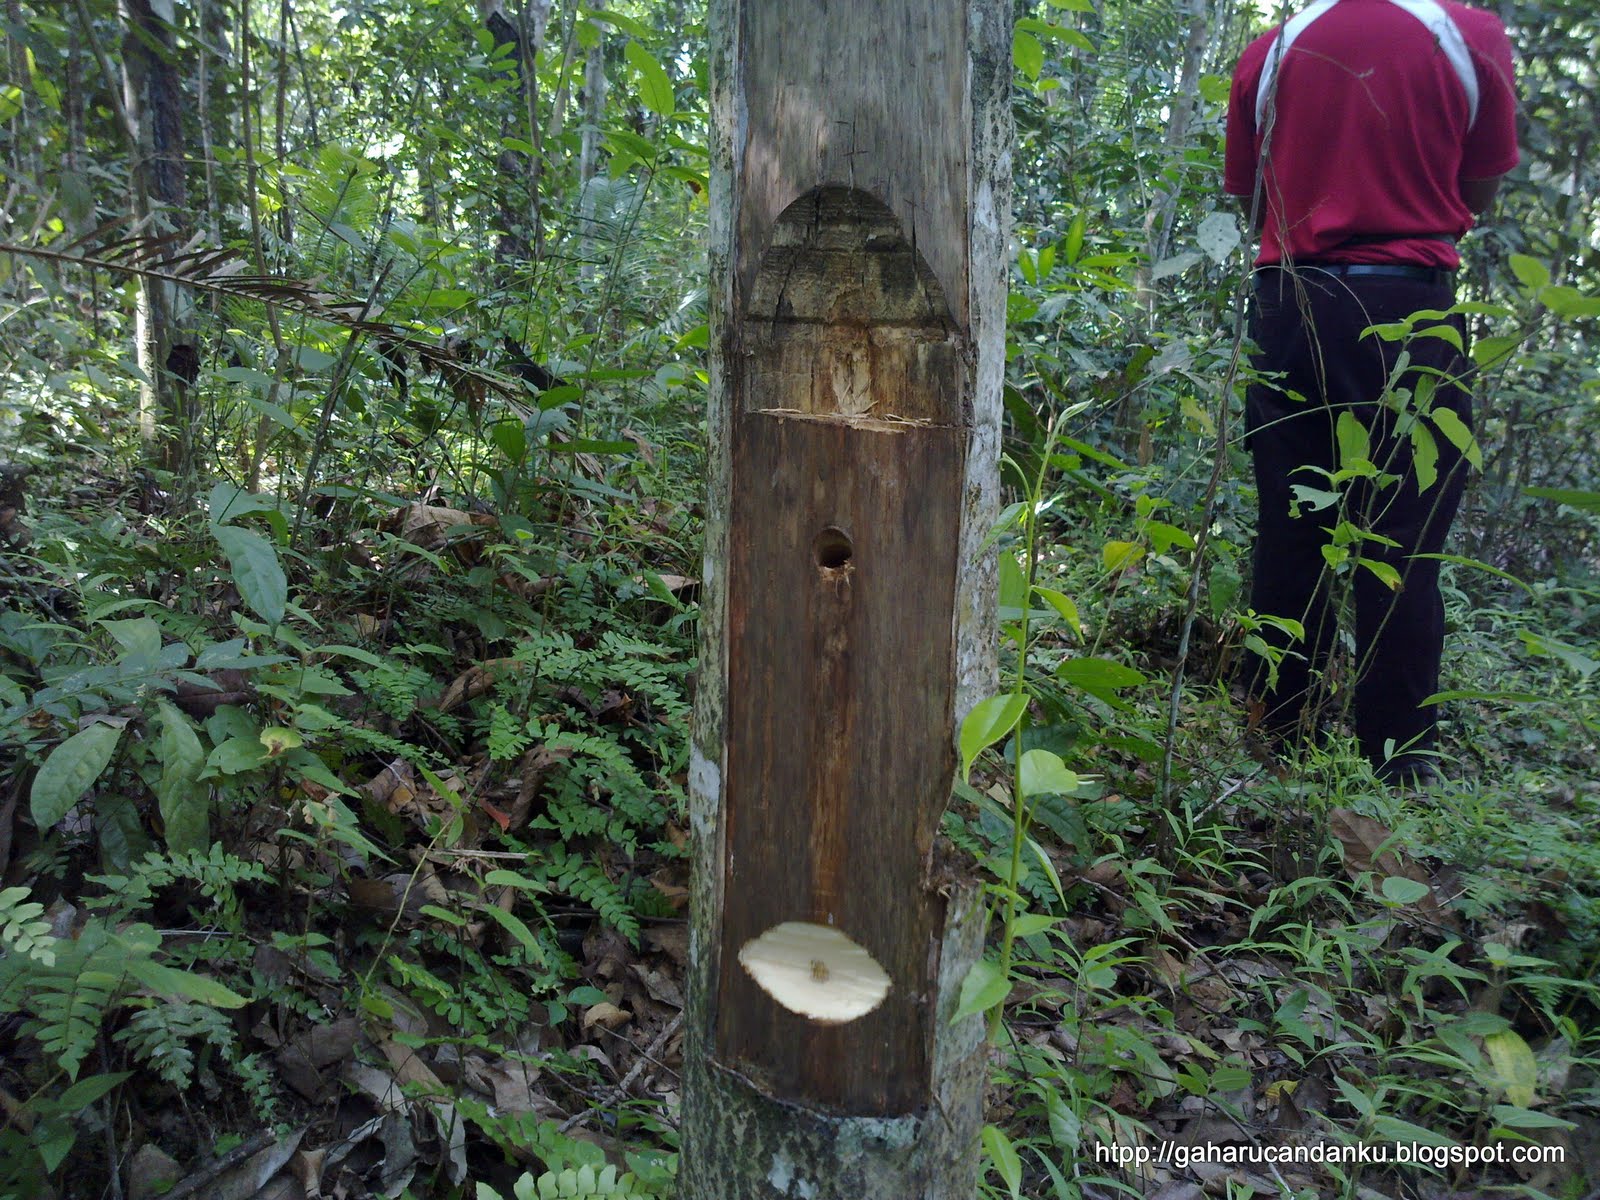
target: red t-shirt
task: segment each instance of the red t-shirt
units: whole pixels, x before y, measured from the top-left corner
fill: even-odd
[[[1460,263],[1454,244],[1440,237],[1458,238],[1473,225],[1473,214],[1461,197],[1457,180],[1499,178],[1518,163],[1512,54],[1504,29],[1495,15],[1448,0],[1439,0],[1466,42],[1479,85],[1478,112],[1470,127],[1467,89],[1430,28],[1391,0],[1340,0],[1301,31],[1279,61],[1274,123],[1263,173],[1265,217],[1258,265],[1309,260],[1413,264],[1452,269]],[[1263,130],[1256,128],[1258,86],[1276,30],[1249,44],[1235,69],[1229,105],[1225,162],[1225,191],[1241,198],[1253,194],[1263,151]]]

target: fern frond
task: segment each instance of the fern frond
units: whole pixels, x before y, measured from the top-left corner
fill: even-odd
[[[47,967],[55,965],[55,939],[52,935],[50,923],[40,919],[44,911],[43,906],[28,899],[30,892],[26,887],[15,887],[0,890],[0,951],[24,955]]]
[[[587,1165],[558,1172],[548,1171],[536,1178],[525,1174],[514,1187],[515,1200],[606,1200],[617,1197],[624,1198],[646,1197],[649,1193],[639,1190],[631,1173],[618,1176],[616,1166],[608,1165],[597,1171],[594,1166]]]
[[[162,1079],[178,1090],[187,1089],[193,1077],[194,1055],[190,1042],[200,1041],[230,1055],[235,1045],[234,1031],[227,1018],[215,1008],[191,1002],[165,1003],[146,997],[139,1000],[140,1007],[126,1026],[115,1035],[115,1040],[127,1044],[138,1060],[153,1068]]]

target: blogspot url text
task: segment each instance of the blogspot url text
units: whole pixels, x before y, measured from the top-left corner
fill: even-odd
[[[1182,1170],[1194,1165],[1214,1164],[1227,1166],[1304,1164],[1417,1166],[1441,1168],[1499,1165],[1562,1165],[1566,1159],[1564,1147],[1505,1143],[1485,1146],[1440,1145],[1410,1142],[1342,1144],[1331,1141],[1279,1146],[1161,1142],[1153,1145],[1137,1146],[1097,1144],[1093,1150],[1096,1163],[1123,1167],[1170,1166]]]

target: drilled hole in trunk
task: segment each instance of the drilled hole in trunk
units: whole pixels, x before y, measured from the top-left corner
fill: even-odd
[[[848,535],[842,530],[833,526],[827,526],[819,533],[814,541],[813,547],[816,563],[822,570],[840,570],[851,562],[853,555],[853,545]]]

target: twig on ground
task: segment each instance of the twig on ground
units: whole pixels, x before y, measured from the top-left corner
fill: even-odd
[[[599,1111],[626,1098],[631,1088],[648,1063],[665,1068],[656,1058],[670,1039],[682,1025],[684,1014],[680,1011],[660,1031],[645,1050],[641,1051],[637,1060],[602,1104],[592,1106],[568,1118],[559,1128],[559,1132],[566,1133]]]
[[[179,1183],[165,1194],[165,1200],[182,1200],[201,1191],[219,1176],[275,1143],[278,1139],[270,1132],[262,1132],[243,1143]]]

